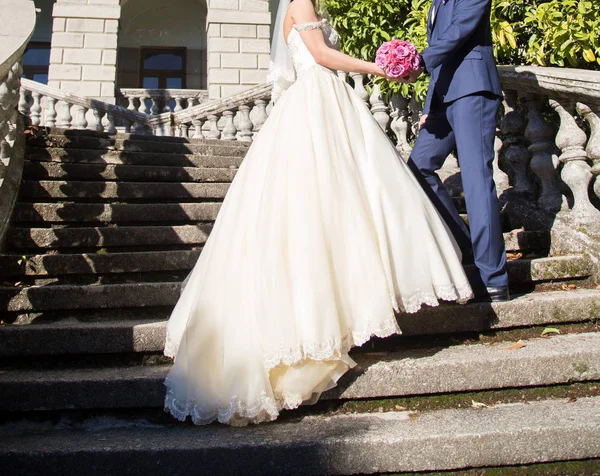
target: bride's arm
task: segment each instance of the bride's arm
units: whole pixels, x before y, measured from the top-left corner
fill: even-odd
[[[316,30],[300,31],[301,36],[310,53],[318,64],[334,70],[374,75],[385,77],[385,72],[374,63],[361,60],[347,55],[329,47],[326,45],[322,31],[318,29]],[[312,3],[310,0],[295,0],[292,5],[293,6],[292,17],[295,24],[302,24],[319,21]]]

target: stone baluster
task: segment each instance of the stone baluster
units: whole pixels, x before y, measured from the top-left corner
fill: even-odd
[[[239,125],[239,141],[246,142],[252,142],[253,138],[253,125],[250,119],[250,107],[246,105],[243,105],[238,108],[241,114]]]
[[[33,101],[30,110],[30,114],[31,124],[34,126],[40,126],[41,122],[41,118],[42,110],[41,101],[42,95],[38,92],[33,92],[32,97]]]
[[[0,170],[0,184],[4,179],[6,172],[6,168],[12,156],[12,149],[16,136],[16,129],[15,125],[18,113],[17,109],[20,98],[20,78],[22,74],[22,68],[20,62],[16,62],[10,70],[4,82],[0,86]]]
[[[531,155],[525,144],[525,135],[526,121],[518,110],[518,95],[516,91],[509,91],[504,92],[504,116],[500,124],[500,133],[502,140],[502,149],[500,155],[500,160],[503,164],[507,164],[512,170],[514,175],[514,179],[513,190],[518,193],[533,196],[534,192],[534,186],[528,174],[529,163]]]
[[[128,119],[124,118],[123,117],[122,122],[123,126],[125,130],[125,133],[131,133],[132,125],[132,121]]]
[[[20,96],[18,104],[18,110],[22,115],[26,117],[31,117],[29,116],[30,112],[30,107],[28,97],[29,99],[29,92],[22,87],[20,89]]]
[[[411,130],[412,136],[416,137],[419,131],[418,128],[420,118],[422,114],[422,106],[421,102],[417,99],[416,95],[413,93],[409,102],[408,108],[409,112],[409,116],[411,123]]]
[[[594,166],[592,168],[592,172],[595,176],[600,174],[600,119],[587,105],[577,102],[576,107],[578,114],[584,118],[589,124],[591,134],[586,148],[586,152],[589,158],[594,162]]]
[[[179,128],[180,132],[180,137],[187,138],[185,139],[189,138],[189,131],[190,125],[186,123],[181,123]]]
[[[170,103],[171,99],[172,98],[168,95],[165,95],[163,99],[164,101],[164,105],[162,110],[161,113],[167,113],[172,112]]]
[[[384,102],[381,97],[380,85],[375,84],[372,90],[372,93],[370,97],[371,108],[371,112],[377,122],[380,126],[384,132],[387,132],[390,119],[389,110],[388,106]]]
[[[576,106],[578,114],[581,116],[589,123],[591,134],[586,148],[586,152],[589,159],[593,160],[593,165],[590,172],[596,177],[595,180],[593,189],[597,197],[600,197],[600,179],[598,178],[600,175],[600,118],[586,105],[578,102]]]
[[[88,124],[86,118],[86,114],[88,109],[84,107],[79,105],[74,106],[75,113],[72,124],[73,129],[83,130],[87,128]]]
[[[230,110],[227,110],[223,112],[224,121],[223,130],[222,140],[230,141],[236,139],[237,130],[234,124],[234,112]]]
[[[530,163],[530,168],[539,178],[541,185],[541,193],[538,199],[538,205],[550,211],[559,211],[562,204],[562,195],[560,190],[556,168],[558,164],[553,163],[553,154],[555,147],[553,142],[554,134],[554,129],[549,123],[545,121],[542,112],[547,102],[547,97],[535,95],[528,95],[523,98],[528,111],[528,122],[525,132],[525,136],[530,143],[528,148],[532,155]]]
[[[187,100],[187,105],[186,109],[189,108],[196,106],[200,104],[200,99],[197,97],[192,97]]]
[[[182,105],[183,98],[179,96],[177,97],[175,97],[175,105],[173,113],[174,112],[178,112],[184,109],[184,108]]]
[[[587,141],[587,136],[579,127],[570,113],[556,100],[551,100],[550,104],[560,116],[560,127],[556,139],[556,145],[562,152],[559,159],[563,166],[561,174],[562,179],[569,187],[573,195],[573,204],[571,212],[576,220],[589,223],[600,219],[600,212],[592,205],[588,192],[590,182],[593,177],[587,154],[584,148]]]
[[[204,136],[202,132],[202,128],[203,122],[201,119],[195,119],[191,122],[194,128],[194,133],[193,138],[196,139],[200,139],[204,138]]]
[[[268,101],[270,102],[267,104],[266,110],[267,116],[269,116],[274,106],[273,102],[272,101]]]
[[[267,111],[267,101],[259,99],[254,102],[255,106],[251,112],[250,119],[254,125],[253,130],[255,133],[259,131],[268,118]]]
[[[158,98],[154,96],[153,96],[150,98],[152,103],[150,110],[151,115],[156,115],[160,114],[160,110],[158,102]]]
[[[352,78],[354,85],[354,89],[362,101],[368,106],[369,96],[364,85],[364,81],[365,75],[358,73],[350,73],[350,77]]]
[[[45,126],[50,127],[56,127],[57,111],[56,109],[57,101],[54,97],[46,97],[45,123]]]
[[[94,123],[88,125],[89,128],[97,132],[102,132],[104,131],[104,127],[102,122],[105,114],[105,112],[98,109],[94,107],[92,110],[92,114],[94,118]]]
[[[220,138],[221,134],[218,127],[218,116],[212,114],[207,117],[208,130],[207,133],[207,139],[216,140]]]
[[[107,116],[108,125],[105,131],[109,134],[113,134],[117,132],[116,125],[116,119],[114,114],[108,111]]]
[[[131,111],[136,111],[137,109],[137,108],[135,104],[136,97],[132,95],[129,95],[125,98],[128,100],[128,104],[127,109]]]
[[[391,118],[392,116],[391,128],[397,139],[397,149],[404,160],[408,160],[412,151],[412,148],[408,141],[408,132],[409,128],[408,121],[408,99],[399,94],[394,94],[391,99]]]
[[[71,109],[72,105],[65,101],[60,101],[60,106],[57,118],[57,127],[60,128],[69,129],[71,126],[72,117],[71,114]]]
[[[504,193],[503,192],[510,188],[509,177],[500,167],[500,158],[503,146],[502,140],[497,133],[495,138],[494,147],[494,159],[492,163],[493,169],[493,176],[494,182],[496,186],[497,195],[500,196]]]
[[[150,97],[148,96],[143,96],[139,98],[139,105],[138,112],[139,112],[146,115],[150,114],[150,111],[147,106],[146,101],[150,99]]]

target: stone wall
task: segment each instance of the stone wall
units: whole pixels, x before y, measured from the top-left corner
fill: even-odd
[[[265,82],[269,64],[271,15],[269,11],[269,2],[265,0],[209,0],[207,23],[208,30],[209,94],[210,99],[217,99],[239,93],[254,85]]]
[[[115,87],[118,28],[121,8],[119,0],[58,0],[53,9],[53,30],[49,77],[49,86],[58,88],[68,93],[100,99],[111,103],[115,103]]]

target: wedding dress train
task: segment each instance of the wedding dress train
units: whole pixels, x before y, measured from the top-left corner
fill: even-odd
[[[374,336],[383,337],[400,332],[394,311],[417,312],[423,303],[435,307],[439,299],[465,301],[473,295],[461,264],[460,252],[445,224],[362,100],[333,72],[315,63],[297,30],[322,27],[327,43],[337,46],[337,33],[324,22],[295,26],[287,40],[298,79],[281,97],[249,150],[229,190],[211,234],[168,323],[165,354],[176,359],[166,381],[165,409],[182,421],[189,415],[197,425],[215,421],[235,425],[274,420],[281,410],[316,400],[322,392],[334,386],[341,375],[354,365],[347,351]]]

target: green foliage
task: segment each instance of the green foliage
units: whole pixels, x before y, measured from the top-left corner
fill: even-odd
[[[492,7],[492,30],[496,58],[500,64],[534,64],[546,66],[567,66],[600,70],[600,42],[597,35],[600,30],[600,11],[594,0],[494,0]],[[393,38],[410,40],[421,50],[427,46],[426,33],[426,23],[431,0],[323,0],[334,27],[340,32],[344,41],[343,50],[350,55],[373,61],[378,47],[384,42]],[[413,86],[380,81],[383,94],[400,92],[406,96],[415,91],[421,101],[426,93],[428,79],[424,76]]]
[[[532,5],[525,14],[524,24],[533,28],[534,32],[529,38],[526,59],[531,62],[545,66],[553,65],[600,69],[600,43],[598,36],[600,29],[599,7],[596,2],[581,0],[554,0]]]

